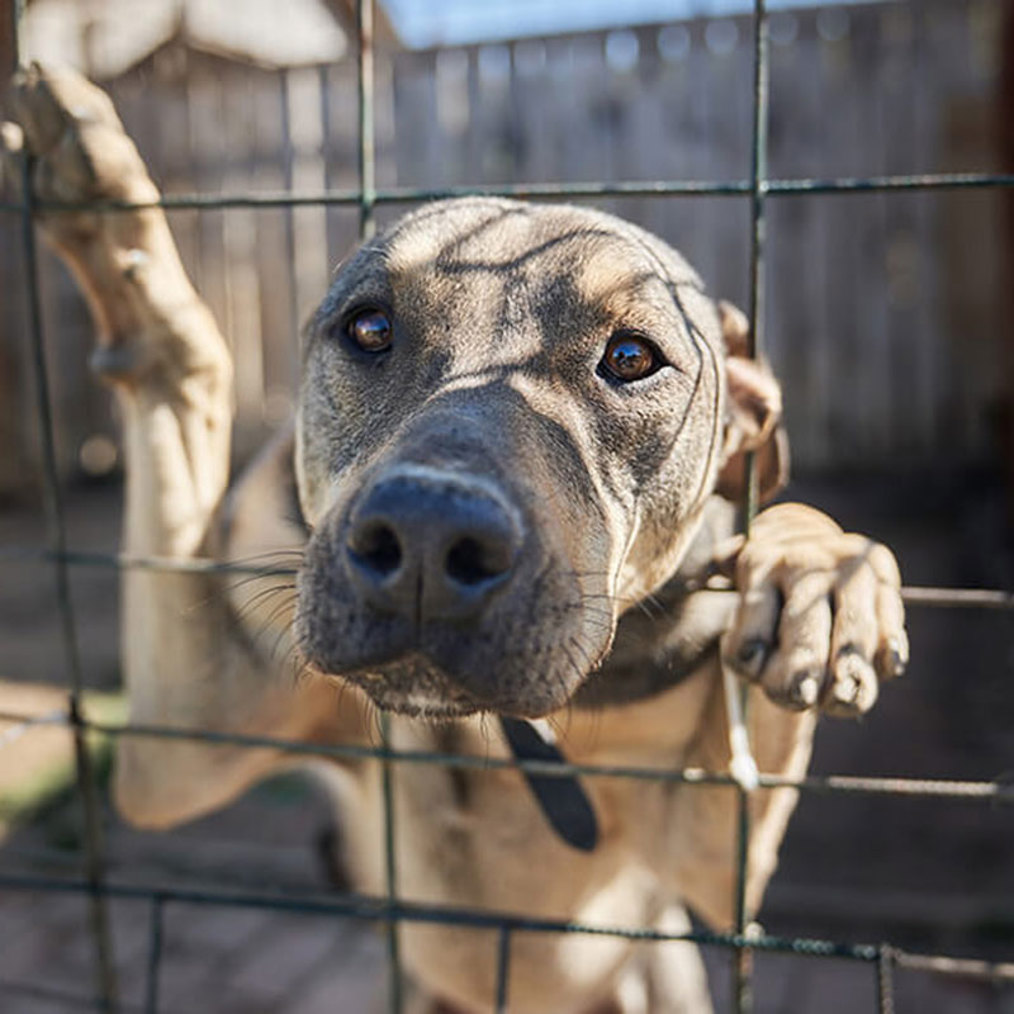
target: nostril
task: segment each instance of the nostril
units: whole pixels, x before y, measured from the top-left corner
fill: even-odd
[[[511,552],[506,545],[484,542],[471,537],[462,537],[448,551],[445,563],[446,573],[455,581],[464,585],[477,585],[500,576],[511,568]]]
[[[401,545],[393,528],[384,523],[376,523],[364,527],[353,534],[349,541],[348,548],[357,561],[365,565],[375,572],[385,577],[393,573],[400,567],[402,559]]]

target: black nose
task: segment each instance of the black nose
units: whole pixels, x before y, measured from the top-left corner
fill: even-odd
[[[363,494],[352,510],[344,546],[351,576],[358,591],[371,606],[419,620],[465,618],[480,612],[491,595],[509,581],[521,542],[520,521],[495,489],[474,479],[420,466],[404,466],[380,476]]]

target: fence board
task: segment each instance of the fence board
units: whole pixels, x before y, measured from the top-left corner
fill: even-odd
[[[983,460],[990,452],[989,407],[999,395],[1001,196],[965,193],[771,198],[768,330],[772,359],[787,383],[790,430],[800,466]],[[381,186],[628,179],[737,179],[749,173],[752,53],[750,17],[735,17],[379,56],[377,78],[378,180]],[[988,168],[995,164],[989,123],[997,86],[997,5],[981,0],[927,0],[774,14],[770,169],[775,176],[821,176]],[[356,185],[355,69],[352,61],[317,71],[311,102],[320,140],[296,152],[290,142],[290,72],[253,67],[172,44],[112,85],[123,116],[162,185],[171,191],[343,187]],[[355,212],[270,210],[172,213],[182,256],[241,356],[237,396],[240,445],[249,446],[290,401],[297,367],[296,334],[330,269],[354,243]],[[744,304],[748,291],[748,207],[745,198],[629,199],[599,202],[662,235],[687,254],[715,293]],[[73,390],[92,383],[67,371],[60,379],[62,425],[79,435],[103,424],[98,402]],[[4,354],[19,370],[15,311],[7,299],[0,307]],[[88,341],[81,315],[60,315],[61,341]],[[20,267],[4,265],[12,286],[20,285]],[[382,206],[378,218],[389,221],[400,209]],[[318,238],[327,255],[306,251]]]

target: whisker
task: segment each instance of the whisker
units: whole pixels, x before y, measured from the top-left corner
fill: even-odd
[[[291,599],[287,601],[293,605],[296,600],[296,590],[294,585],[277,585],[260,590],[235,609],[236,618],[245,623],[254,612],[270,601],[274,596],[284,593],[291,593]]]
[[[296,578],[300,566],[288,567],[266,565],[262,568],[257,564],[258,568],[254,573],[246,573],[232,581],[226,582],[221,585],[222,589],[230,593],[249,583],[274,577],[283,577]],[[245,568],[251,565],[236,563]],[[300,557],[300,565],[303,560]]]
[[[279,631],[272,646],[271,653],[271,657],[275,657],[284,638],[291,636],[292,629],[290,623],[285,623]],[[294,602],[284,603],[271,614],[266,621],[265,627],[273,625],[277,617],[294,606]]]
[[[247,575],[234,581],[222,586],[221,591],[231,595],[250,584],[263,581],[272,577],[288,576],[276,573],[255,573],[257,574]]]
[[[255,564],[261,561],[275,559],[279,560],[294,559],[302,560],[305,554],[305,549],[292,547],[282,547],[231,559],[227,562],[243,566]]]

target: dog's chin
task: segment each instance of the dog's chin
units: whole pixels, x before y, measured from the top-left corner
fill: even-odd
[[[365,690],[373,703],[381,710],[414,718],[436,722],[467,718],[474,715],[483,713],[490,710],[472,701],[449,701],[430,698],[424,695],[390,690],[365,681],[353,678],[353,682]]]
[[[519,701],[510,697],[498,695],[485,699],[471,693],[450,675],[426,657],[418,654],[412,654],[393,661],[360,669],[338,673],[320,673],[327,678],[340,683],[351,683],[364,691],[375,705],[382,710],[415,718],[436,721],[448,721],[483,714],[495,714],[532,719],[542,717],[565,705],[567,701],[546,700],[540,693],[537,700]]]
[[[436,667],[422,659],[415,657],[375,669],[345,674],[340,678],[352,682],[364,690],[375,705],[382,710],[413,717],[440,721],[467,717],[488,709],[455,684]]]

